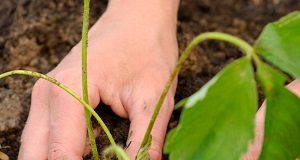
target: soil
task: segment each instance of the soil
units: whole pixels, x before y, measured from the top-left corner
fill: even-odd
[[[80,39],[81,33],[81,0],[51,0],[47,1],[25,0],[2,0],[0,7],[0,72],[16,69],[26,69],[46,73],[56,66],[60,61]],[[179,13],[178,30],[178,37],[180,52],[184,49],[194,36],[205,31],[220,31],[236,35],[252,43],[267,23],[273,21],[286,14],[294,10],[300,9],[300,2],[296,0],[228,0],[222,1],[199,0],[182,0]],[[36,79],[19,76],[0,80],[0,111],[5,108],[10,108],[9,112],[0,113],[0,124],[4,123],[5,128],[0,131],[0,151],[4,152],[12,159],[17,159],[18,150],[20,143],[20,136],[28,114],[30,103],[30,95],[32,87]],[[185,64],[179,76],[179,82],[176,97],[176,101],[188,96],[196,91],[221,69],[227,64],[243,54],[232,46],[224,43],[216,42],[205,42],[194,49],[193,53]],[[116,116],[106,107],[97,107],[102,108],[99,112],[117,140],[117,143],[125,145],[127,136],[129,122]],[[93,24],[105,9],[107,2],[101,1],[91,0],[91,24]],[[100,150],[109,144],[103,132],[98,139],[98,143]],[[170,122],[170,128],[177,126],[180,111],[175,111]],[[17,117],[6,124],[3,119],[5,116],[9,118]]]

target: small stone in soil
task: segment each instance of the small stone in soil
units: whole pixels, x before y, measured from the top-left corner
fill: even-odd
[[[4,153],[0,151],[0,160],[9,160],[9,157]]]

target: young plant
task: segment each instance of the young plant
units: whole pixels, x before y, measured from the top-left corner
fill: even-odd
[[[182,113],[179,126],[168,133],[164,151],[170,155],[170,159],[240,159],[241,155],[245,153],[249,143],[254,137],[254,120],[257,107],[257,96],[255,74],[258,80],[264,91],[267,101],[267,108],[265,120],[265,131],[263,148],[260,157],[261,160],[270,159],[296,159],[300,157],[300,99],[284,87],[287,77],[282,71],[287,73],[295,78],[300,78],[300,47],[297,47],[300,43],[300,25],[300,12],[294,12],[276,22],[269,24],[261,34],[253,47],[244,41],[238,38],[227,34],[215,32],[210,32],[201,34],[192,41],[185,50],[179,59],[158,101],[154,112],[149,124],[136,159],[141,160],[149,159],[148,151],[151,144],[151,132],[154,124],[164,100],[173,81],[193,48],[198,44],[206,40],[222,40],[237,46],[246,53],[245,57],[236,60],[227,66],[197,92],[193,95],[182,101],[178,104],[185,106]],[[89,116],[93,115],[101,126],[106,134],[111,144],[104,152],[104,159],[110,159],[110,154],[115,154],[119,160],[129,160],[128,156],[124,150],[116,144],[110,132],[99,116],[88,103],[87,76],[87,52],[89,0],[84,0],[83,28],[82,33],[82,79],[83,99],[65,85],[50,77],[36,72],[21,70],[16,70],[7,72],[0,75],[0,79],[8,76],[17,74],[40,78],[44,79],[66,91],[85,107],[85,112],[89,138],[92,148],[93,159],[99,159],[92,128]],[[260,56],[278,68],[272,67],[261,60]],[[252,63],[254,61],[256,68],[256,74]]]
[[[276,22],[267,25],[255,43],[253,47],[242,40],[225,34],[213,32],[201,34],[195,38],[183,53],[179,60],[161,97],[163,99],[173,80],[175,75],[179,72],[183,62],[195,45],[205,40],[220,40],[228,42],[237,46],[246,53],[246,56],[236,60],[227,66],[197,92],[195,94],[181,102],[185,106],[181,115],[178,127],[172,130],[168,133],[164,149],[165,153],[169,154],[171,159],[193,159],[197,160],[214,159],[222,159],[231,160],[240,159],[242,155],[246,153],[249,144],[254,137],[254,120],[257,107],[257,94],[255,76],[263,89],[266,100],[266,108],[264,136],[264,140],[262,149],[259,159],[263,160],[276,159],[280,159],[295,160],[300,158],[300,98],[295,95],[285,88],[285,84],[288,78],[283,72],[287,73],[294,78],[300,78],[300,36],[300,12],[293,12]],[[156,113],[152,118],[143,142],[142,149],[145,150],[146,143],[150,135],[152,127],[157,115]],[[273,65],[277,67],[276,69],[270,65],[262,61],[260,56]],[[156,112],[160,109],[162,99],[157,103]],[[256,73],[251,62],[254,61],[256,68]]]

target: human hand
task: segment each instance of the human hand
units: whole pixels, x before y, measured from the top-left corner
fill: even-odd
[[[88,62],[88,84],[90,104],[95,107],[101,102],[111,106],[111,109],[119,116],[128,118],[131,121],[128,142],[131,142],[127,151],[133,160],[138,150],[153,111],[154,107],[173,68],[177,59],[176,22],[176,17],[172,17],[160,11],[148,13],[152,9],[146,9],[150,4],[146,7],[139,10],[119,7],[114,9],[113,1],[111,1],[110,7],[92,28],[89,33]],[[85,151],[86,137],[86,127],[83,107],[73,100],[74,99],[60,89],[42,80],[38,80],[34,87],[32,94],[32,101],[28,119],[22,135],[22,141],[19,156],[19,160],[64,159],[68,159],[72,160],[81,159]],[[81,91],[81,49],[79,43],[62,61],[57,67],[48,74],[66,85],[80,95]],[[166,98],[155,125],[152,132],[152,145],[150,151],[150,155],[152,159],[161,159],[161,152],[167,126],[173,108],[176,85],[175,83]],[[132,4],[126,3],[127,7],[133,4],[132,8],[136,8],[137,3]]]
[[[256,118],[256,133],[255,138],[253,142],[250,146],[247,153],[242,157],[242,160],[256,160],[258,159],[262,148],[264,133],[264,122],[266,107],[264,103],[257,113]],[[300,82],[299,80],[295,80],[287,86],[288,89],[296,95],[300,97]]]

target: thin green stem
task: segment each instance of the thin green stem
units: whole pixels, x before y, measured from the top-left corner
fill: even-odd
[[[89,103],[88,91],[87,82],[87,51],[88,39],[88,35],[89,11],[89,0],[84,0],[83,18],[82,33],[82,69],[82,82],[83,98],[85,102]]]
[[[110,146],[104,150],[104,156],[105,160],[110,160],[109,154],[110,155],[112,153],[114,153],[117,157],[120,160],[130,160],[130,159],[126,152],[122,149],[123,148],[117,145],[112,145]]]
[[[243,51],[247,54],[246,55],[249,59],[252,58],[257,62],[259,62],[259,59],[255,53],[255,51],[252,46],[248,44],[248,43],[241,39],[228,34],[216,32],[208,32],[199,35],[192,40],[192,41],[184,51],[177,62],[175,67],[171,74],[159,99],[155,107],[154,112],[152,116],[147,129],[144,136],[140,149],[144,148],[147,144],[148,141],[156,119],[162,106],[164,100],[175,78],[179,72],[183,64],[191,52],[194,47],[200,43],[206,40],[219,40],[227,42],[237,46]]]
[[[106,134],[111,144],[112,145],[116,145],[116,144],[109,130],[98,114],[94,111],[94,109],[79,96],[73,91],[66,86],[55,79],[50,77],[46,75],[31,71],[21,70],[14,70],[12,71],[6,72],[2,74],[0,74],[0,79],[8,76],[15,75],[24,75],[39,78],[41,78],[57,86],[62,89],[73,97],[84,106],[84,108],[88,110],[95,118],[98,122]]]
[[[87,75],[87,55],[88,37],[89,17],[89,0],[84,0],[83,13],[82,32],[82,83],[83,99],[85,102],[89,104],[88,90]],[[97,147],[93,130],[91,119],[91,114],[86,108],[85,110],[85,116],[88,134],[89,139],[92,151],[92,155],[94,160],[98,160],[99,159],[99,155],[97,149]]]

